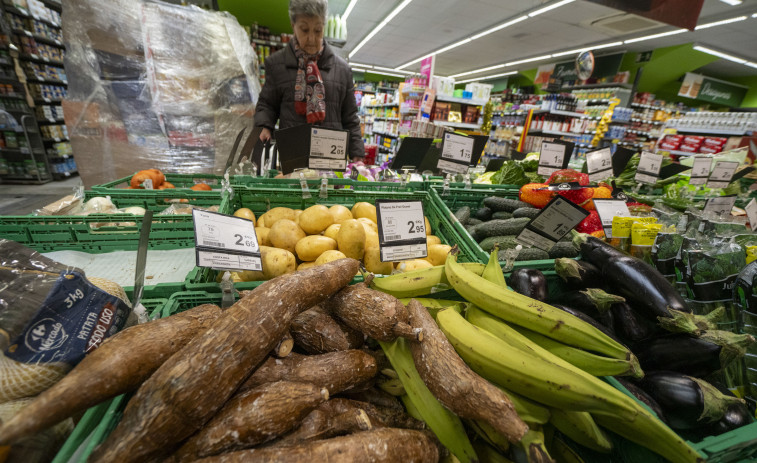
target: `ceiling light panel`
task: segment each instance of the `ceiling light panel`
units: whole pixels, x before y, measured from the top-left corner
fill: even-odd
[[[679,29],[671,31],[635,38],[626,40],[625,39],[624,44],[629,44],[663,37],[683,33],[689,31],[686,29]]]
[[[528,14],[529,17],[534,17],[549,11],[560,7],[573,2],[574,0],[564,0],[557,2],[535,11]]]
[[[548,59],[552,57],[551,53],[550,55],[544,55],[532,58],[525,59],[506,63],[505,66],[512,66],[520,64],[538,61]]]
[[[709,54],[715,56],[731,61],[741,64],[747,63],[747,60],[725,53],[705,47],[699,45],[693,47],[695,50]]]
[[[473,74],[489,71],[502,68],[505,67],[505,64],[498,64],[500,65],[496,65],[478,69],[461,73],[449,76],[454,78],[463,76]]]
[[[411,2],[413,0],[403,0],[401,4],[397,7],[388,15],[348,54],[350,58],[371,39]]]
[[[350,1],[347,7],[342,15],[342,19],[346,21],[346,20],[349,16],[354,8],[357,2],[357,0],[350,0]]]
[[[470,40],[476,40],[480,38],[511,26],[527,19],[529,16],[525,15],[520,17],[513,20],[508,21],[499,25],[477,34],[470,37]]]
[[[742,0],[720,0],[721,2],[734,6],[742,4]]]
[[[509,72],[498,74],[469,79],[458,81],[455,82],[460,84],[464,83],[467,83],[477,81],[490,80],[496,78],[512,75],[517,74],[518,71],[509,71]]]
[[[700,25],[696,26],[694,30],[700,30],[722,25],[733,23],[745,20],[749,17],[746,16],[741,16],[737,17],[714,22]]]

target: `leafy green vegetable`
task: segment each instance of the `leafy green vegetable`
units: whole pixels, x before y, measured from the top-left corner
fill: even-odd
[[[679,250],[684,239],[682,235],[675,233],[659,233],[656,237],[653,253],[656,253],[657,259],[663,260],[676,257]]]
[[[525,176],[529,179],[529,183],[543,183],[545,178],[541,176],[535,172],[526,172]]]
[[[492,182],[498,184],[504,184],[521,186],[529,183],[529,179],[526,176],[523,168],[517,161],[505,161],[501,168],[492,178]]]
[[[526,173],[532,172],[536,172],[538,169],[538,164],[539,160],[537,159],[531,159],[529,160],[524,160],[519,162],[519,163]]]
[[[694,283],[702,283],[712,281],[718,281],[739,273],[742,268],[746,265],[746,256],[742,247],[740,251],[723,253],[712,255],[701,253],[694,256],[690,255],[691,269],[691,273]]]

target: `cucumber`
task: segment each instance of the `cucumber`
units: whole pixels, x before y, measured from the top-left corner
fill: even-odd
[[[512,218],[517,218],[526,217],[531,219],[535,217],[540,213],[539,209],[528,207],[530,208],[520,208],[515,210],[512,214]]]
[[[501,220],[513,218],[513,213],[504,211],[497,211],[499,212],[494,212],[492,215],[492,219],[503,219]]]
[[[485,252],[491,252],[496,244],[499,244],[500,250],[514,248],[519,244],[516,239],[516,235],[505,235],[503,236],[496,236],[488,237],[481,241],[480,246]]]
[[[493,197],[488,197],[483,200],[483,204],[494,212],[503,211],[509,212],[513,212],[517,209],[526,207],[530,207],[530,205],[524,202],[518,200],[498,197],[491,196]]]
[[[578,256],[578,252],[570,241],[560,241],[548,252],[549,258],[553,259],[560,258],[572,258]]]
[[[475,229],[476,235],[481,239],[493,236],[516,235],[522,231],[531,219],[525,218],[512,218],[514,219],[498,220],[492,220],[476,226]]]
[[[525,248],[521,250],[516,259],[516,261],[542,260],[549,259],[549,254],[545,251],[538,248]]]
[[[485,222],[482,222],[484,221],[474,218],[470,218],[467,223],[467,225],[478,225]]]
[[[487,221],[491,219],[493,211],[490,208],[486,207],[482,207],[477,210],[474,216],[475,218],[480,220],[483,221]]]
[[[476,233],[476,226],[470,225],[469,225],[465,227],[468,232],[475,241],[479,241],[478,235]]]
[[[458,221],[463,225],[467,225],[469,218],[470,220],[471,212],[470,207],[466,206],[464,206],[457,210],[454,214]]]

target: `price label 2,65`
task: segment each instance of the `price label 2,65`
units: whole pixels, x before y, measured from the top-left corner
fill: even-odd
[[[220,270],[249,270],[262,271],[262,263],[259,246],[255,230],[255,224],[250,220],[207,211],[195,210],[193,212],[197,265],[203,267],[209,267]]]
[[[663,155],[649,152],[642,152],[635,177],[635,180],[640,183],[653,184],[657,182],[662,165]]]
[[[380,253],[380,261],[385,262],[427,257],[426,225],[422,201],[384,200],[376,200]]]
[[[597,182],[607,179],[613,175],[612,157],[610,148],[605,148],[587,153],[586,156],[587,169],[590,181]]]

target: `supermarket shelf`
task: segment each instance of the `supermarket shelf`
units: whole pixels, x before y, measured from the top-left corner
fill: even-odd
[[[684,156],[688,156],[705,155],[709,153],[696,153],[673,150],[658,149],[654,151],[657,153],[667,153],[671,155]]]
[[[43,104],[56,103],[61,103],[63,99],[54,99],[40,98],[36,98],[34,99],[35,103]]]
[[[460,98],[453,97],[447,96],[441,96],[437,95],[435,99],[438,101],[445,102],[465,104],[469,105],[482,106],[486,104],[488,100],[479,100]]]
[[[561,87],[561,90],[573,90],[588,89],[609,88],[613,88],[632,89],[632,84],[624,83],[599,83],[597,84],[592,84],[569,86],[565,86]]]
[[[64,159],[73,158],[74,156],[73,154],[69,155],[65,154],[67,155],[60,155],[49,156],[49,159]]]
[[[37,184],[49,183],[53,179],[49,178],[38,180],[36,176],[26,175],[28,176],[8,175],[0,175],[0,180],[5,183],[14,183]]]
[[[659,125],[661,125],[665,122],[661,121],[649,120],[650,119],[634,118],[633,117],[629,120],[632,122],[636,122],[648,124]]]
[[[4,59],[0,59],[0,65],[12,66],[14,65],[11,61]],[[7,49],[7,47],[0,47],[1,48]]]
[[[281,42],[277,42],[255,38],[252,38],[250,42],[255,43],[261,45],[278,47],[282,47],[288,44]]]
[[[398,138],[400,137],[396,134],[388,133],[386,132],[374,131],[370,134],[375,135],[377,135],[384,136],[392,138]]]
[[[371,90],[358,88],[355,88],[354,92],[358,92],[374,94],[377,92],[375,90]]]
[[[529,131],[528,134],[530,136],[547,135],[558,136],[577,137],[581,137],[582,133],[565,132],[560,131],[544,130],[540,130],[536,131]]]
[[[53,46],[59,48],[63,48],[63,44],[60,41],[43,36],[35,34],[27,30],[23,29],[13,29],[12,32],[19,35],[23,35],[34,38],[37,42]]]
[[[367,108],[371,108],[388,107],[397,107],[400,105],[397,103],[383,103],[385,104],[370,105],[366,105]]]
[[[5,11],[16,15],[28,18],[32,18],[51,26],[60,29],[61,25],[54,23],[36,15],[31,15],[27,10],[12,5],[4,4],[3,7]]]
[[[65,64],[61,61],[51,60],[47,58],[37,55],[23,54],[19,54],[19,59],[27,61],[37,62],[41,63],[50,64],[62,67]]]
[[[8,83],[12,84],[19,83],[18,79],[16,79],[12,77],[0,76],[0,83]]]
[[[613,120],[612,121],[611,119],[610,124],[615,124],[626,125],[631,124],[631,121]]]
[[[394,117],[382,117],[376,116],[375,115],[374,120],[381,120],[394,121],[398,121],[401,119]]]
[[[70,177],[74,175],[78,175],[78,171],[68,171],[70,172],[58,173],[53,173],[53,177],[56,179],[62,179]]]
[[[586,99],[581,101],[586,101],[587,104],[595,105],[602,104],[609,104],[611,99],[605,98],[601,99]]]
[[[463,129],[476,130],[480,128],[480,124],[466,123],[451,122],[443,121],[432,121],[434,124],[443,126],[448,127]]]
[[[393,153],[393,151],[392,149],[381,146],[378,146],[379,151],[381,151],[389,153]]]
[[[644,131],[632,129],[627,129],[626,132],[635,134],[648,137],[648,138],[652,138],[653,137],[651,133],[651,132]]]
[[[582,113],[567,111],[558,110],[554,109],[548,110],[535,110],[533,114],[548,114],[565,116],[572,117],[582,117],[580,118],[589,117],[584,113]]]
[[[413,86],[415,87],[404,87],[402,91],[403,94],[418,93],[424,93],[427,87]],[[441,97],[437,97],[438,100]]]
[[[61,2],[60,1],[48,0],[41,0],[43,4],[44,4],[49,7],[59,10],[61,10],[62,6]]]
[[[30,148],[0,148],[0,155],[5,154],[20,154],[27,155],[31,153],[29,149]],[[42,153],[38,153],[36,154],[40,154]]]
[[[395,91],[399,89],[394,87],[377,86],[377,91]]]
[[[528,112],[528,110],[516,110],[514,111],[503,111],[493,112],[493,116],[503,116],[522,115],[526,115]]]
[[[655,106],[646,104],[636,103],[631,103],[630,106],[635,107],[647,109],[659,110],[664,111],[669,113],[672,112],[670,109],[664,108],[659,106]]]
[[[419,110],[418,108],[407,108],[405,109],[400,109],[400,114],[404,115],[411,114],[416,114],[420,111]]]
[[[63,123],[65,119],[61,118],[57,119],[52,119],[44,118],[40,119],[38,118],[37,120],[38,124],[54,124]]]
[[[752,132],[745,131],[717,130],[701,130],[689,128],[677,128],[673,127],[679,132],[686,133],[690,133],[706,135],[715,135],[738,136],[742,136]]]
[[[67,141],[69,141],[69,138],[65,137],[61,138],[56,137],[54,138],[44,138],[42,139],[44,143],[57,143]]]
[[[24,100],[26,99],[22,96],[18,95],[4,94],[0,94],[0,99],[4,98],[9,99]]]
[[[35,78],[27,78],[26,81],[28,83],[36,83],[54,85],[63,85],[68,86],[67,82],[56,80],[41,79]]]

